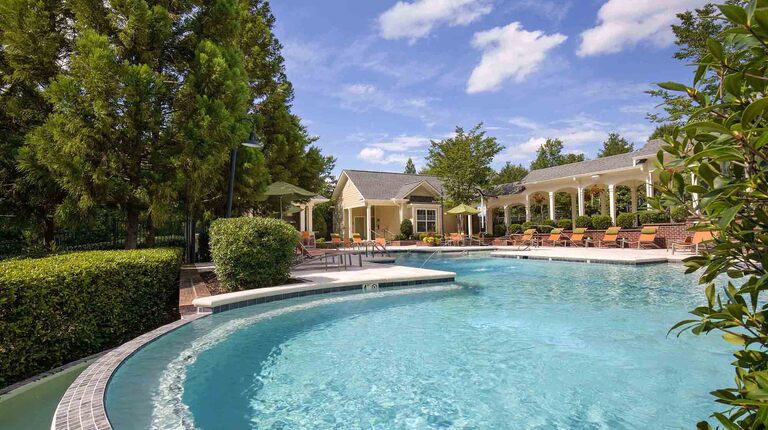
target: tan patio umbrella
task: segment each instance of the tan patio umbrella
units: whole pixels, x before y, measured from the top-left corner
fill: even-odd
[[[461,220],[461,215],[466,215],[468,224],[468,231],[470,238],[472,235],[472,231],[471,216],[479,214],[478,210],[468,205],[464,204],[461,204],[447,211],[447,213],[457,215],[459,216],[459,220]]]

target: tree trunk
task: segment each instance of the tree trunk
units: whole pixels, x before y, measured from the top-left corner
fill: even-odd
[[[50,247],[53,242],[54,242],[55,238],[55,223],[52,217],[46,217],[44,220],[44,227],[43,236],[46,247]]]
[[[129,208],[127,212],[126,228],[125,235],[125,249],[136,249],[138,244],[139,211],[134,208]]]
[[[156,240],[156,231],[152,217],[151,213],[148,213],[146,221],[146,237],[145,242],[148,247],[152,247],[155,246]]]

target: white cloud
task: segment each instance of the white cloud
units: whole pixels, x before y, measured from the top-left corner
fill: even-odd
[[[656,46],[663,47],[671,45],[674,41],[674,36],[671,30],[670,26],[677,21],[677,13],[706,4],[711,0],[609,0],[598,10],[597,25],[581,33],[582,42],[576,54],[582,57],[614,53],[619,52],[626,48],[634,46],[641,42],[646,42]]]
[[[568,37],[558,33],[550,35],[546,35],[539,31],[525,31],[519,22],[514,22],[502,27],[497,27],[486,31],[475,33],[472,45],[483,52],[481,60],[472,72],[467,84],[467,93],[474,93],[498,90],[506,79],[512,79],[516,82],[521,82],[530,74],[535,71],[550,50],[563,43]]]
[[[406,154],[400,153],[386,153],[383,149],[372,147],[365,147],[358,153],[357,158],[369,163],[380,164],[392,164],[396,163],[404,165],[408,158],[413,158]]]
[[[434,113],[431,107],[435,99],[422,97],[410,97],[399,94],[384,91],[373,85],[361,83],[343,85],[340,91],[336,92],[334,96],[340,99],[342,107],[356,111],[369,111],[373,109],[382,111],[421,119],[426,122]]]
[[[379,23],[380,35],[386,39],[408,39],[412,42],[428,35],[436,27],[441,25],[458,26],[465,26],[475,21],[481,17],[491,12],[492,8],[489,1],[485,0],[416,0],[412,2],[399,2],[379,16]]]
[[[528,129],[536,129],[540,127],[538,123],[527,118],[520,116],[509,118],[508,122],[514,126],[521,128]]]
[[[386,140],[371,144],[371,146],[392,151],[407,151],[426,148],[430,143],[430,138],[416,135],[402,135]]]

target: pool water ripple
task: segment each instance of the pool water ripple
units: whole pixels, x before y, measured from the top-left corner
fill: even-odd
[[[426,267],[457,271],[460,286],[438,286],[299,299],[234,310],[199,320],[145,347],[118,370],[107,390],[107,410],[116,430],[145,428],[260,429],[613,429],[688,428],[717,408],[707,392],[729,381],[730,349],[717,337],[666,337],[668,328],[704,299],[700,287],[677,266],[621,266],[466,257],[432,257]],[[424,258],[404,256],[398,263],[420,267]]]

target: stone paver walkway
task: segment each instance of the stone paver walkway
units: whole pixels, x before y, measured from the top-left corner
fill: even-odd
[[[201,264],[187,264],[182,267],[180,278],[179,305],[179,310],[182,315],[196,313],[196,308],[192,303],[195,299],[210,296],[210,291],[199,273],[212,270],[212,266]]]

